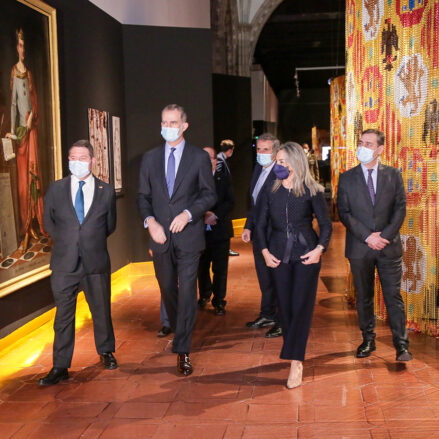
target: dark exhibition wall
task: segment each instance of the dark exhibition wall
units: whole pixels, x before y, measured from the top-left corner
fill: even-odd
[[[135,209],[135,195],[141,158],[144,152],[160,145],[163,141],[160,134],[161,111],[166,104],[175,103],[183,105],[188,115],[189,127],[185,135],[186,141],[200,147],[212,145],[213,139],[211,68],[211,29],[172,28],[152,26],[133,26],[123,26],[123,49],[124,53],[128,172],[130,189],[129,194],[129,205],[134,221],[131,225],[131,262],[137,262],[150,259],[148,252],[148,236]]]
[[[166,103],[177,102],[187,107],[190,125],[186,139],[197,145],[202,146],[213,143],[212,113],[211,58],[210,30],[137,26],[124,26],[86,0],[46,0],[57,12],[61,114],[61,129],[64,175],[67,175],[67,152],[72,142],[80,138],[88,138],[87,108],[96,108],[121,118],[122,171],[124,192],[117,200],[118,223],[116,232],[108,239],[113,271],[133,261],[143,261],[149,259],[147,235],[142,228],[135,204],[139,161],[142,153],[160,143],[160,111]],[[0,338],[54,306],[48,277],[0,299]]]
[[[212,75],[213,93],[214,139],[215,147],[218,147],[222,139],[233,139],[235,143],[235,149],[233,155],[228,161],[232,176],[235,201],[235,205],[231,218],[241,218],[246,217],[250,199],[248,190],[252,172],[255,153],[252,147],[251,83],[250,78],[218,74]]]

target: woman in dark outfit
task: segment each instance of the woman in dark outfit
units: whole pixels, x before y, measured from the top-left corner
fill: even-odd
[[[286,387],[291,388],[301,385],[304,356],[312,319],[321,262],[321,255],[328,245],[332,231],[332,226],[327,207],[323,194],[324,188],[315,181],[310,174],[307,158],[300,145],[293,142],[288,142],[280,146],[276,156],[276,163],[273,170],[277,178],[271,191],[267,190],[261,197],[257,225],[257,236],[267,266],[273,268],[273,278],[278,299],[283,335],[283,345],[280,358],[291,360],[291,368]],[[320,237],[313,231],[312,224],[314,214],[317,218],[320,230]]]

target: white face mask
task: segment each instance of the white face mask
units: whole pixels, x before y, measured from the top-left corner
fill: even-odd
[[[81,161],[77,160],[70,160],[69,163],[69,169],[72,174],[79,179],[81,179],[85,177],[89,174],[90,174],[90,162]]]
[[[272,154],[261,153],[257,153],[257,162],[263,167],[265,167],[269,165],[273,162],[272,155]]]
[[[374,153],[375,151],[365,147],[361,146],[359,146],[356,151],[357,159],[364,165],[369,163],[374,160]]]
[[[161,134],[164,139],[168,142],[173,142],[177,140],[180,136],[179,132],[180,128],[170,127],[162,127],[161,130]]]

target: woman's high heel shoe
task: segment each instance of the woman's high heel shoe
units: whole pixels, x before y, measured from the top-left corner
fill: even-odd
[[[288,377],[287,384],[287,388],[290,389],[300,386],[302,383],[303,366],[302,362],[296,360],[292,360],[289,378]]]

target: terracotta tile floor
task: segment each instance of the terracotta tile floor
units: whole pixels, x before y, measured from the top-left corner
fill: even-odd
[[[94,347],[91,324],[87,323],[77,331],[77,343],[70,380],[50,388],[39,388],[35,381],[50,367],[51,344],[38,345],[41,334],[33,338],[38,354],[31,363],[19,363],[15,373],[0,383],[0,438],[46,438],[210,439],[305,438],[396,439],[439,438],[439,356],[435,339],[411,333],[411,349],[416,359],[407,365],[396,365],[389,331],[386,325],[378,324],[377,350],[370,359],[356,360],[352,354],[361,340],[355,312],[347,308],[344,298],[344,277],[346,268],[343,256],[343,227],[335,223],[335,232],[323,264],[317,302],[304,370],[304,384],[299,389],[287,390],[285,386],[289,363],[278,359],[281,341],[264,339],[264,330],[247,330],[245,322],[257,316],[260,297],[250,248],[234,238],[233,247],[241,256],[230,258],[227,315],[217,318],[209,309],[199,312],[193,343],[192,359],[196,372],[189,378],[177,377],[170,339],[158,339],[155,334],[159,328],[159,295],[155,280],[152,276],[132,280],[130,289],[119,295],[112,306],[117,342],[117,356],[120,366],[116,371],[102,371]],[[7,365],[8,357],[3,357],[0,366]]]

